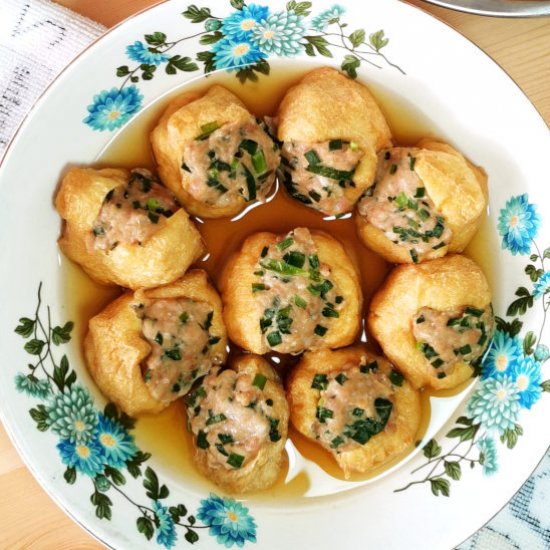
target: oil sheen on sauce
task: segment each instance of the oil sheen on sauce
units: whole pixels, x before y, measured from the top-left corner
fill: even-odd
[[[338,220],[325,218],[319,213],[289,198],[284,189],[273,190],[266,204],[252,206],[233,219],[196,221],[209,253],[194,266],[206,270],[214,283],[218,282],[222,269],[230,255],[236,251],[247,236],[258,231],[285,233],[296,227],[305,227],[324,230],[340,241],[359,268],[364,299],[364,318],[373,293],[379,288],[392,266],[363,246],[357,236],[354,222],[350,215]],[[211,484],[196,473],[191,456],[192,450],[190,437],[187,431],[185,413],[181,402],[175,402],[159,415],[141,417],[134,431],[137,445],[143,450],[151,453],[157,463],[162,465],[163,474],[177,480],[184,478],[186,483],[202,491],[215,489]],[[149,144],[149,134],[170,98],[164,98],[161,102],[154,104],[123,129],[98,157],[95,167],[155,168]],[[261,77],[259,82],[242,84],[232,75],[213,75],[194,89],[206,89],[214,83],[220,83],[235,92],[256,116],[274,115],[285,91],[307,71],[303,68],[276,70],[267,78]],[[69,306],[69,312],[77,328],[76,337],[83,339],[89,319],[96,314],[120,292],[93,283],[79,268],[63,258],[63,285]],[[390,124],[396,144],[412,145],[421,137],[433,135],[431,124],[395,94],[370,86]],[[303,457],[315,463],[335,480],[344,480],[343,476],[329,452],[302,436],[290,427],[291,454],[297,452]],[[264,495],[254,495],[255,499],[280,497],[286,498],[303,496],[310,488],[311,480],[302,472],[286,482],[288,468],[284,468],[279,482]],[[274,353],[266,357],[283,377],[296,362],[295,358]],[[424,391],[422,395],[423,417],[417,438],[419,442],[429,423],[429,396]],[[378,475],[401,460],[401,456],[365,476],[355,476],[350,481],[363,481]],[[486,247],[482,236],[478,235],[470,247],[476,259],[488,256],[482,252]],[[360,338],[373,351],[379,354],[380,350],[364,330]],[[240,351],[232,346],[229,359]],[[169,97],[181,93],[181,88]]]

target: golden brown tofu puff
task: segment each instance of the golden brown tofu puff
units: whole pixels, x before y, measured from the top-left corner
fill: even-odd
[[[305,353],[290,375],[287,384],[287,396],[289,401],[291,422],[298,431],[308,438],[322,445],[330,451],[348,479],[352,473],[366,473],[400,456],[413,448],[419,428],[421,415],[420,396],[407,380],[395,371],[387,360],[368,351],[362,345],[336,350],[323,350]],[[342,418],[336,408],[343,412],[348,407],[347,421],[353,426],[353,420],[365,419],[365,414],[360,416],[361,406],[369,400],[374,401],[379,397],[392,403],[391,413],[382,431],[371,436],[365,444],[360,444],[362,434],[357,434],[355,441],[342,434],[329,434],[330,430],[342,425]],[[321,443],[324,429],[329,439]],[[333,392],[334,388],[341,391],[341,399]],[[363,384],[367,385],[369,396],[365,395]],[[339,435],[338,444],[330,443]],[[347,388],[347,384],[356,384],[351,388]],[[368,377],[363,382],[362,377]],[[333,426],[331,422],[339,423]]]
[[[257,300],[258,294],[253,291],[253,284],[257,283],[258,279],[254,272],[257,271],[257,264],[265,247],[272,245],[280,240],[282,236],[267,232],[261,232],[249,236],[242,245],[241,249],[232,256],[223,270],[219,286],[224,306],[224,316],[229,338],[244,349],[253,353],[262,354],[268,353],[272,349],[266,342],[260,328],[260,320],[264,314],[264,309],[260,307]],[[337,348],[352,344],[360,328],[362,307],[362,293],[359,281],[359,274],[340,242],[328,234],[321,231],[311,230],[311,235],[315,244],[320,263],[329,265],[331,272],[330,277],[343,299],[338,318],[332,320],[326,333],[318,339],[315,347]]]
[[[276,482],[285,463],[284,448],[287,439],[289,412],[285,393],[278,375],[264,358],[254,355],[244,355],[233,360],[230,369],[237,373],[236,377],[219,382],[228,375],[215,369],[204,379],[202,385],[187,397],[189,423],[193,432],[194,462],[201,473],[225,491],[235,494],[249,493],[269,488]],[[222,419],[218,422],[208,422],[209,418]],[[226,392],[228,383],[235,388]],[[206,409],[212,412],[210,417],[206,416]],[[235,457],[244,457],[242,463]],[[246,407],[253,401],[254,407]]]
[[[221,311],[221,301],[216,291],[208,282],[206,274],[203,270],[192,270],[181,279],[169,285],[147,290],[140,290],[134,293],[128,291],[112,302],[101,312],[90,320],[89,329],[84,342],[84,350],[88,369],[102,393],[130,416],[152,413],[158,413],[166,407],[170,401],[159,401],[153,397],[142,375],[141,366],[151,352],[151,346],[143,336],[141,320],[136,312],[143,300],[178,298],[187,298],[211,305],[213,312],[210,331],[221,339],[211,348],[225,359],[227,339]]]
[[[472,164],[463,155],[446,143],[429,139],[421,139],[416,146],[414,170],[421,180],[438,213],[442,215],[452,232],[452,238],[448,245],[432,251],[427,256],[428,260],[441,257],[450,252],[462,252],[480,227],[487,208],[488,196],[487,177],[483,169]],[[379,229],[368,223],[365,218],[356,213],[355,217],[359,235],[366,246],[390,262],[399,263],[412,263],[413,260],[407,248],[394,243]]]
[[[214,85],[205,93],[189,92],[175,98],[168,106],[151,134],[151,143],[161,180],[178,198],[190,213],[207,218],[219,218],[233,216],[242,211],[248,204],[243,195],[225,205],[210,204],[196,198],[189,192],[192,181],[191,174],[182,167],[186,145],[195,143],[206,127],[214,123],[220,128],[227,124],[249,124],[252,116],[238,97],[222,86]]]
[[[350,203],[354,204],[368,187],[372,185],[375,175],[378,151],[391,145],[392,135],[384,115],[367,87],[347,77],[335,69],[327,67],[321,67],[306,74],[299,83],[288,90],[278,109],[278,139],[283,142],[293,141],[311,144],[339,139],[356,143],[365,153],[354,172],[353,179],[355,187],[347,186],[344,193]]]
[[[463,362],[456,363],[452,372],[444,378],[438,378],[436,369],[432,368],[430,361],[417,346],[413,331],[416,314],[423,307],[445,312],[455,310],[465,306],[483,309],[489,308],[491,303],[491,291],[484,274],[474,261],[461,255],[449,255],[445,257],[416,265],[403,265],[395,268],[390,274],[371,302],[368,320],[369,329],[381,346],[386,356],[407,375],[414,387],[430,387],[437,390],[441,389],[454,388],[472,376],[473,370],[471,366]]]
[[[126,185],[130,177],[129,170],[109,168],[98,170],[86,168],[72,168],[63,179],[55,199],[55,206],[65,223],[59,242],[60,247],[67,257],[80,265],[89,276],[100,283],[107,285],[120,285],[131,289],[152,287],[171,282],[184,274],[191,264],[203,255],[205,248],[199,232],[183,208],[179,208],[170,218],[165,219],[156,232],[142,244],[119,243],[113,250],[107,251],[93,247],[93,227],[107,194],[118,186]]]

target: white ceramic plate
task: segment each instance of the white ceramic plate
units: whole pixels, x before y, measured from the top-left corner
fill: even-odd
[[[416,8],[396,1],[332,4],[324,1],[246,6],[241,1],[200,3],[195,7],[179,0],[158,5],[115,28],[82,55],[62,75],[35,106],[8,151],[0,172],[0,256],[0,283],[4,289],[0,314],[0,348],[3,352],[3,382],[0,386],[1,417],[24,459],[48,492],[73,518],[106,544],[118,548],[187,546],[191,542],[202,548],[241,546],[267,548],[302,547],[331,548],[452,548],[481,526],[520,488],[548,447],[550,405],[545,324],[550,294],[550,198],[547,176],[548,129],[521,91],[487,56],[460,35]],[[68,164],[92,164],[111,140],[172,91],[204,75],[205,70],[252,62],[254,70],[232,70],[224,79],[255,75],[264,80],[268,71],[305,70],[324,64],[340,67],[374,87],[395,120],[406,113],[486,168],[490,183],[490,214],[481,239],[469,252],[484,266],[493,288],[495,313],[502,319],[480,381],[455,396],[432,398],[432,417],[424,440],[407,460],[371,480],[351,484],[336,479],[290,450],[289,480],[309,480],[299,493],[277,489],[262,497],[235,501],[170,460],[169,444],[150,443],[151,421],[139,421],[134,427],[108,407],[86,372],[79,348],[84,326],[70,324],[86,296],[74,295],[73,281],[55,243],[61,225],[51,203],[60,175]]]

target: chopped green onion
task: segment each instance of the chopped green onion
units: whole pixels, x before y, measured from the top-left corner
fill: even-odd
[[[288,237],[276,245],[279,250],[282,251],[288,248],[294,244],[294,240],[292,237]]]
[[[472,315],[472,316],[476,317],[480,317],[483,315],[484,311],[483,309],[479,309],[472,306],[467,306],[464,312],[466,314]]]
[[[315,374],[312,381],[311,387],[312,389],[325,390],[328,386],[328,378],[326,374]]]
[[[306,271],[295,266],[289,264],[283,260],[271,260],[261,262],[261,266],[268,270],[279,274],[285,276],[294,276],[298,275],[305,276],[310,274]]]
[[[252,384],[253,386],[257,387],[261,390],[263,390],[267,381],[267,377],[261,373],[257,373],[254,378]]]
[[[252,283],[252,292],[254,293],[262,291],[265,291],[267,288],[265,284],[259,283]]]
[[[310,164],[306,169],[306,170],[315,174],[335,180],[340,181],[348,181],[352,179],[354,171],[350,171],[340,170],[330,167],[317,164]]]
[[[180,361],[182,357],[179,348],[175,347],[171,349],[169,349],[164,351],[163,357],[169,358],[170,359],[174,361]]]
[[[295,295],[294,298],[294,302],[297,307],[304,309],[307,307],[307,301],[302,298],[298,295]]]
[[[320,162],[320,158],[317,153],[313,150],[310,150],[304,154],[304,156],[308,162],[310,166],[313,165],[318,165]]]
[[[228,419],[227,418],[223,413],[221,413],[214,415],[210,409],[208,412],[209,416],[206,422],[207,426],[222,422]]]
[[[314,332],[316,335],[321,336],[321,337],[325,335],[328,329],[328,328],[325,327],[321,325],[316,325]]]
[[[203,330],[207,331],[211,328],[214,311],[210,311],[207,315],[207,316],[203,325],[200,325]]]
[[[283,260],[288,264],[301,269],[304,266],[306,257],[303,253],[296,251],[292,251],[284,255]]]
[[[343,385],[348,379],[348,377],[343,373],[339,373],[335,378],[339,385]]]
[[[392,370],[388,377],[392,383],[393,384],[400,387],[402,386],[404,379],[403,375],[397,371],[393,370]]]
[[[267,164],[265,156],[263,150],[259,149],[251,158],[254,169],[257,175],[264,174],[267,170]]]
[[[197,447],[201,449],[208,449],[210,445],[207,439],[206,434],[204,431],[200,430],[197,436],[196,443]]]
[[[335,318],[339,318],[339,313],[333,308],[335,307],[331,305],[333,304],[328,304],[323,308],[322,313],[323,317]]]
[[[333,411],[324,407],[319,406],[316,410],[316,417],[319,421],[321,423],[326,423],[326,419],[334,417],[333,416]]]
[[[242,165],[242,167],[245,173],[247,187],[248,193],[248,197],[247,201],[249,202],[256,199],[256,181],[254,177],[250,171],[246,166]]]
[[[309,264],[312,269],[318,269],[320,265],[320,263],[319,259],[317,255],[312,255],[308,257],[309,261]]]
[[[329,141],[329,150],[332,151],[337,150],[341,150],[343,146],[343,143],[341,139],[335,139]]]
[[[231,453],[227,459],[227,463],[231,466],[236,469],[239,469],[242,465],[244,461],[244,456],[235,453]]]
[[[370,372],[374,372],[378,370],[378,365],[377,361],[373,361],[365,365],[360,365],[359,369],[361,373],[366,374]]]
[[[159,215],[152,212],[148,212],[148,217],[152,224],[157,224],[159,220]]]
[[[239,145],[239,149],[243,149],[249,153],[252,156],[257,152],[258,148],[258,143],[255,141],[248,139],[244,139]]]
[[[182,324],[186,324],[189,319],[189,314],[186,312],[182,312],[179,317],[179,321],[180,320]]]
[[[201,126],[201,132],[197,137],[196,135],[195,140],[203,140],[207,138],[212,133],[220,127],[217,121],[213,121],[213,122],[208,123]]]
[[[268,334],[266,338],[267,338],[268,344],[272,347],[274,347],[282,343],[282,338],[281,334],[277,331]]]
[[[395,174],[398,168],[397,164],[393,163],[390,167],[389,172],[391,175]]]
[[[158,332],[157,333],[154,339],[154,340],[157,344],[162,346],[163,342],[163,337],[162,333]]]

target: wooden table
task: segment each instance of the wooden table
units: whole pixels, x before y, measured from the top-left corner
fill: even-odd
[[[37,483],[22,462],[2,427],[0,425],[0,549],[50,549],[61,550],[98,549],[103,547],[65,515],[51,500]],[[412,4],[419,6],[454,27],[484,50],[509,73],[532,101],[546,121],[550,126],[550,18],[515,20],[491,18],[463,14],[436,7],[417,0],[410,0]],[[62,4],[109,27],[147,6],[155,4],[155,0],[57,0]]]

